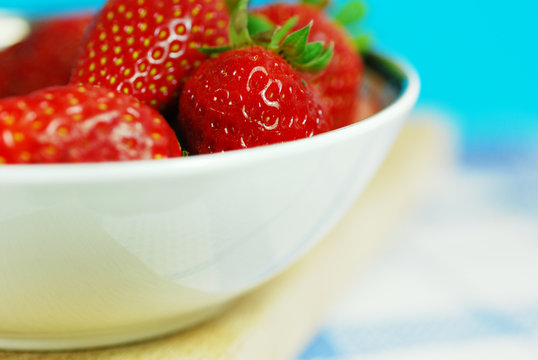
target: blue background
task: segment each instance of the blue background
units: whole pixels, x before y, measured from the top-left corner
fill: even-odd
[[[376,49],[401,56],[416,66],[422,78],[422,91],[418,106],[425,108],[434,108],[449,114],[455,124],[461,129],[463,149],[485,149],[494,153],[510,151],[516,154],[538,145],[538,0],[513,0],[509,2],[478,0],[453,0],[449,2],[426,0],[367,0],[368,12],[360,27],[361,31],[373,34]],[[75,3],[71,0],[28,1],[14,0],[2,0],[0,7],[7,9],[18,9],[36,14],[51,13],[68,10],[97,8],[103,4],[104,0],[80,0]],[[343,4],[341,0],[332,6],[336,10]],[[253,4],[261,4],[267,0],[256,0]]]

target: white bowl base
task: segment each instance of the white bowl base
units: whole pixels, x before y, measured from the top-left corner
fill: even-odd
[[[165,319],[161,321],[142,324],[132,327],[124,327],[112,329],[107,329],[99,332],[39,334],[0,334],[0,348],[6,350],[29,351],[55,351],[80,350],[113,346],[120,344],[124,345],[154,338],[165,336],[198,324],[220,314],[227,304],[218,304],[218,305],[192,313],[173,318]]]

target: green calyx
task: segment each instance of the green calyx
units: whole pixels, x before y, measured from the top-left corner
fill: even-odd
[[[363,18],[366,12],[366,7],[363,2],[356,0],[352,0],[347,3],[338,13],[334,19],[335,21],[344,26],[350,25],[359,21]]]
[[[341,9],[333,19],[342,26],[347,28],[350,33],[357,33],[358,24],[364,17],[366,13],[366,5],[359,0],[351,0]],[[359,34],[352,39],[355,47],[360,53],[365,53],[370,50],[373,42],[373,37],[368,34]]]
[[[240,0],[223,0],[225,4],[229,14],[232,14],[234,10],[237,6]]]
[[[327,67],[333,55],[333,42],[326,48],[322,42],[309,42],[307,41],[310,30],[312,26],[312,21],[307,26],[288,35],[281,42],[282,34],[287,34],[291,28],[295,25],[298,19],[293,17],[281,27],[275,28],[274,35],[269,43],[268,48],[273,51],[280,53],[290,64],[299,70],[306,72],[316,73],[321,71]]]
[[[226,46],[205,48],[198,49],[206,54],[218,54],[233,49],[256,45],[266,48],[280,55],[292,66],[301,71],[315,73],[320,72],[328,66],[333,54],[333,44],[326,46],[320,42],[308,42],[307,40],[312,26],[312,22],[303,28],[291,33],[291,29],[296,25],[298,18],[293,16],[283,26],[276,26],[261,16],[253,14],[249,15],[247,10],[248,0],[239,0],[237,6],[233,9],[229,27],[230,44]]]
[[[373,41],[373,37],[369,34],[362,34],[357,36],[353,39],[353,43],[356,49],[362,54],[369,52],[371,50]]]
[[[301,0],[301,3],[306,4],[308,4],[317,7],[321,9],[325,8],[329,3],[329,0]]]

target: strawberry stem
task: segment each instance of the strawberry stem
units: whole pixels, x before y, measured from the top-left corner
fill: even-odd
[[[248,30],[248,0],[239,0],[237,6],[234,10],[231,17],[229,30],[230,42],[232,47],[239,47],[253,43]]]

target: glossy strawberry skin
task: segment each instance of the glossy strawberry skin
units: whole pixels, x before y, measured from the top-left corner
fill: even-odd
[[[0,164],[95,162],[146,159],[156,159],[181,156],[181,150],[174,133],[164,119],[154,110],[129,96],[119,94],[103,88],[84,86],[64,86],[45,89],[20,97],[12,97],[0,100]]]
[[[78,50],[83,40],[85,31],[94,16],[87,14],[79,14],[48,19],[32,23],[30,34],[22,41],[0,52],[0,97],[23,95],[42,88],[67,84],[69,80],[78,55]]]
[[[302,74],[309,82],[321,98],[328,115],[331,119],[333,128],[338,128],[354,122],[359,100],[358,96],[363,72],[363,62],[351,42],[349,34],[341,27],[329,19],[321,9],[312,5],[292,3],[288,4],[282,3],[275,3],[254,10],[253,12],[262,15],[275,24],[282,25],[292,16],[298,16],[298,21],[293,30],[297,30],[305,26],[313,19],[313,24],[309,36],[309,41],[320,41],[326,44],[333,42],[334,46],[334,52],[333,57],[327,68],[317,74]]]
[[[132,95],[141,101],[161,110],[176,101],[184,81],[208,56],[199,51],[197,47],[222,45],[228,43],[228,30],[229,16],[222,0],[109,0],[97,17],[84,46],[71,80],[75,84],[80,83],[105,86],[118,92]]]
[[[186,83],[180,99],[179,126],[184,146],[191,152],[197,154],[210,153],[252,147],[304,138],[329,130],[329,125],[318,99],[286,61],[271,51],[255,46],[225,52],[214,58],[205,62]]]

